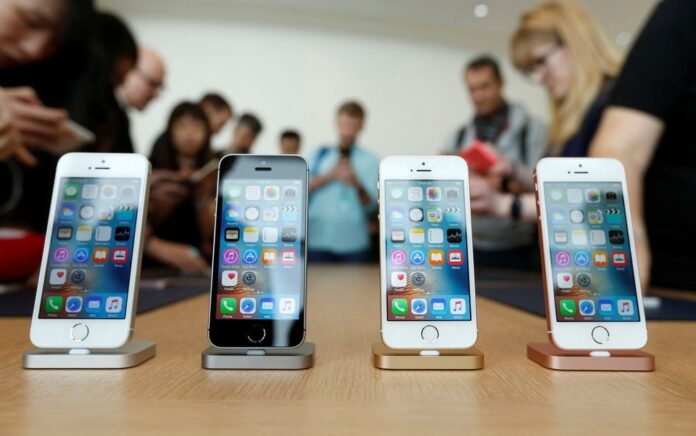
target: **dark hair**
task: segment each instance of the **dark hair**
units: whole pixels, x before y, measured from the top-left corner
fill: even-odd
[[[300,141],[301,137],[299,133],[295,130],[288,129],[290,130],[285,130],[281,133],[280,138],[281,140],[286,139],[293,139],[299,141]]]
[[[82,44],[90,39],[90,34],[93,30],[93,18],[95,14],[95,8],[92,0],[64,0],[66,7],[66,11],[60,27],[60,43],[66,46]]]
[[[258,135],[262,130],[263,126],[261,122],[255,115],[248,113],[244,113],[239,119],[237,123],[238,127],[242,126],[246,126],[251,129],[254,133]]]
[[[132,61],[134,65],[137,63],[138,55],[137,43],[133,34],[125,22],[115,15],[110,13],[101,12],[96,15],[94,26],[96,33],[94,50],[106,67],[106,71],[112,75],[112,82],[115,78],[116,70],[116,66],[120,60],[125,59]]]
[[[206,93],[201,99],[199,103],[200,105],[207,104],[211,105],[217,110],[221,110],[226,109],[232,112],[232,107],[228,101],[221,95],[217,93]]]
[[[131,61],[134,66],[137,62],[138,53],[136,40],[125,22],[115,15],[110,13],[99,12],[94,15],[92,26],[92,37],[89,43],[89,70],[81,80],[81,86],[76,90],[75,97],[79,107],[76,111],[76,120],[95,133],[96,139],[92,149],[86,151],[131,151],[129,150],[119,150],[119,116],[120,106],[114,95],[114,89],[117,84],[119,63],[125,59]]]
[[[343,103],[338,107],[337,115],[344,114],[354,118],[358,118],[364,120],[366,116],[366,112],[362,105],[359,102],[352,100]]]
[[[204,145],[195,157],[196,165],[199,168],[205,165],[213,156],[210,143],[211,132],[207,117],[199,105],[188,101],[184,101],[175,106],[169,117],[167,127],[165,131],[160,137],[153,147],[150,157],[151,162],[154,168],[175,170],[179,170],[179,162],[177,158],[178,152],[174,144],[172,132],[174,124],[180,119],[187,116],[201,122],[206,131],[206,135]]]
[[[481,55],[468,62],[465,68],[465,72],[472,70],[479,70],[485,68],[489,68],[493,71],[494,76],[497,80],[502,81],[502,76],[500,67],[498,62],[493,56],[489,55]]]

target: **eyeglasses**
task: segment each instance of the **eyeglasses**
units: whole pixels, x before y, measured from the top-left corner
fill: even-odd
[[[145,82],[153,88],[160,91],[164,89],[164,85],[163,81],[155,79],[150,75],[138,68],[135,68],[133,71],[137,73]]]
[[[555,43],[545,54],[532,60],[531,65],[523,72],[528,76],[535,79],[538,78],[543,68],[547,67],[549,59],[557,52],[563,48],[563,45],[559,43]]]

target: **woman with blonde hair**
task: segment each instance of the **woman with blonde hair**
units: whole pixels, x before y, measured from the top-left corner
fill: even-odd
[[[546,88],[550,102],[551,121],[549,134],[551,154],[572,155],[585,155],[606,102],[611,84],[619,69],[618,56],[614,48],[584,8],[567,0],[556,0],[541,4],[522,15],[518,28],[513,35],[510,46],[513,65]]]
[[[619,56],[614,48],[585,9],[575,3],[564,0],[553,0],[541,4],[524,13],[512,37],[510,46],[512,62],[521,71],[546,88],[550,104],[549,144],[547,155],[578,157],[586,156],[606,106],[613,81],[620,68]],[[498,216],[511,216],[515,219],[536,220],[536,211],[534,196],[529,193],[505,194],[498,192],[485,178],[473,177],[471,184],[471,206],[474,213]]]

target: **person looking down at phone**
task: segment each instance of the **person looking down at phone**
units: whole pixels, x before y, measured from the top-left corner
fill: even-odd
[[[100,152],[119,152],[130,153],[134,151],[129,135],[123,134],[120,116],[122,109],[118,97],[118,90],[125,82],[128,76],[138,63],[138,46],[134,35],[126,22],[115,14],[101,12],[96,15],[94,37],[91,45],[94,56],[90,71],[84,80],[78,96],[81,102],[80,111],[76,117],[77,121],[95,134],[95,141],[82,148],[83,151]]]
[[[233,108],[227,100],[219,94],[215,93],[207,93],[200,100],[199,104],[206,114],[209,121],[212,134],[217,135],[222,129],[234,116]]]
[[[498,62],[490,56],[482,55],[469,62],[464,71],[464,81],[476,113],[470,123],[457,129],[445,148],[445,154],[457,154],[465,158],[473,175],[480,179],[480,183],[489,183],[491,187],[504,193],[532,191],[532,168],[542,155],[547,143],[546,128],[540,121],[531,116],[521,104],[506,101],[503,95],[504,81]],[[485,216],[480,215],[472,217],[474,249],[478,265],[526,269],[535,268],[538,251],[534,224],[517,220],[510,216]]]
[[[160,55],[150,48],[142,45],[138,49],[138,58],[136,66],[127,74],[123,83],[116,91],[116,98],[119,103],[117,117],[119,126],[117,133],[116,143],[122,144],[120,148],[124,151],[129,150],[133,152],[134,148],[130,132],[130,122],[128,109],[133,108],[140,112],[144,111],[154,99],[158,98],[164,85],[165,75],[165,65]]]
[[[336,123],[339,138],[336,146],[321,146],[312,156],[309,162],[310,171],[308,225],[308,256],[310,261],[319,262],[367,262],[370,253],[369,214],[375,210],[377,205],[378,158],[358,145],[358,138],[364,126],[365,111],[361,105],[353,100],[342,104],[337,111]]]
[[[204,94],[199,103],[208,117],[210,123],[212,135],[211,142],[214,150],[220,150],[228,147],[231,141],[234,129],[234,120],[235,114],[234,109],[231,103],[219,93],[213,92]]]
[[[585,9],[574,3],[563,0],[554,0],[539,5],[523,14],[511,40],[511,55],[514,66],[545,88],[549,96],[551,119],[549,130],[549,142],[548,155],[566,157],[586,157],[607,103],[611,88],[619,67],[619,58],[614,48]],[[470,183],[472,213],[536,222],[536,202],[534,193],[512,194],[499,192],[482,178],[472,177]]]
[[[157,263],[164,264],[192,274],[208,274],[210,265],[201,253],[204,242],[212,238],[212,227],[203,224],[215,221],[211,213],[214,193],[205,185],[196,182],[195,173],[216,158],[210,147],[210,129],[207,117],[199,105],[189,102],[184,102],[177,105],[171,113],[163,140],[154,146],[150,156],[152,166],[150,202],[149,207],[149,236],[146,241],[145,252],[149,258]]]
[[[612,157],[621,161],[625,168],[629,190],[637,255],[643,290],[649,290],[649,285],[692,290],[696,289],[696,256],[693,251],[696,244],[696,144],[696,2],[689,0],[666,0],[657,5],[634,44],[621,71],[608,102],[609,106],[605,113],[590,149],[590,157]]]
[[[73,133],[65,126],[68,116],[67,110],[45,106],[31,82],[39,76],[38,71],[39,63],[57,55],[61,49],[73,43],[87,32],[85,24],[70,26],[77,23],[75,18],[88,21],[93,11],[92,1],[77,0],[73,2],[66,0],[5,0],[0,3],[0,159],[4,160],[13,157],[22,165],[35,165],[39,163],[30,150],[45,147],[58,142],[61,138],[70,137]],[[38,84],[43,88],[44,82]]]
[[[86,40],[89,40],[90,24],[94,11],[93,3],[88,0],[3,0],[0,4],[0,245],[0,282],[27,280],[38,270],[43,245],[41,233],[45,231],[57,151],[54,146],[64,140],[74,140],[74,133],[67,125],[72,90],[85,67]]]

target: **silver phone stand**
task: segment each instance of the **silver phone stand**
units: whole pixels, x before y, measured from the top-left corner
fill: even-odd
[[[69,349],[43,349],[39,348],[31,350],[25,353],[23,359],[23,367],[29,369],[119,369],[137,366],[155,356],[156,344],[152,341],[131,341],[122,347],[115,349],[83,349],[79,348]]]
[[[315,355],[315,344],[310,342],[305,342],[297,348],[220,348],[209,346],[202,354],[202,368],[207,369],[245,369],[268,370],[299,370],[313,367]]]

